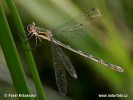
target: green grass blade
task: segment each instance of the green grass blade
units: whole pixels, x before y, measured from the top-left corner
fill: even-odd
[[[16,47],[15,46],[12,35],[11,36],[11,32],[8,25],[6,18],[4,14],[4,12],[1,6],[0,7],[0,23],[1,21],[0,26],[0,43],[2,47],[5,57],[8,67],[9,70],[12,78],[13,80],[14,85],[18,94],[30,94],[30,92],[28,86],[26,82],[26,79],[23,68],[22,69],[22,65],[19,59],[19,58]],[[27,100],[27,98],[20,98],[20,100]],[[28,100],[32,100],[30,97]]]
[[[34,80],[38,95],[39,100],[45,100],[46,98],[44,91],[42,87],[41,83],[37,70],[33,57],[31,51],[26,52],[28,51],[25,52],[25,53],[27,61],[29,65],[29,69],[30,68],[33,79]],[[10,12],[11,12],[17,28],[20,32],[21,33],[17,33],[21,35],[19,36],[24,36],[25,37],[24,40],[27,40],[25,36],[25,33],[24,28],[22,24],[21,20],[16,7],[13,1],[14,0],[6,0],[6,2],[10,10]],[[23,40],[22,43],[21,43],[24,50],[29,50],[30,47],[29,47],[28,43],[23,43]]]

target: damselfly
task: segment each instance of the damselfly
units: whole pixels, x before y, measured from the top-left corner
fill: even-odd
[[[66,69],[73,78],[77,79],[77,75],[75,70],[72,64],[67,56],[63,51],[61,48],[62,47],[66,48],[67,49],[80,55],[90,59],[98,63],[105,65],[105,66],[110,68],[115,71],[120,72],[124,72],[124,69],[118,66],[107,62],[101,59],[99,59],[95,57],[92,55],[85,53],[84,52],[73,48],[68,45],[64,44],[58,40],[54,38],[54,33],[70,31],[68,32],[75,32],[73,31],[80,32],[85,31],[87,29],[87,25],[93,21],[93,20],[97,18],[97,16],[100,16],[100,14],[99,10],[95,8],[96,9],[93,9],[84,13],[80,16],[80,20],[74,22],[74,23],[71,21],[64,24],[50,31],[50,30],[43,29],[36,26],[34,22],[33,23],[28,25],[27,27],[29,39],[30,38],[33,36],[37,37],[36,38],[36,46],[37,44],[37,38],[39,41],[43,41],[40,39],[43,39],[48,40],[51,44],[52,53],[53,57],[53,61],[55,73],[56,81],[58,89],[60,94],[65,95],[67,91],[67,82],[65,74],[64,67],[66,68]]]

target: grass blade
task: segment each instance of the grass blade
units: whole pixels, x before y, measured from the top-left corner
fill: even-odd
[[[13,80],[14,85],[18,94],[30,94],[30,92],[28,86],[26,82],[26,77],[24,73],[24,70],[23,70],[21,62],[20,62],[16,47],[15,46],[12,35],[11,36],[11,32],[8,25],[6,18],[4,14],[4,12],[1,6],[0,7],[0,31],[1,29],[0,37],[0,43],[2,47],[5,57],[8,67],[9,70],[12,78]],[[19,98],[22,100],[27,100],[27,98]],[[32,100],[30,97],[28,100]]]
[[[33,57],[31,51],[25,51],[24,54],[25,52],[26,59],[28,63],[29,67],[30,68],[33,79],[34,80],[38,95],[39,100],[45,100],[46,98],[44,91],[42,87],[41,83],[37,70]],[[6,2],[9,8],[15,22],[17,28],[20,32],[21,33],[17,33],[24,37],[24,40],[27,40],[25,36],[25,33],[23,25],[19,15],[16,7],[13,1],[14,0],[6,0]],[[22,48],[25,50],[28,50],[30,48],[28,43],[25,44],[25,42],[24,44],[22,40],[21,46],[22,44]]]

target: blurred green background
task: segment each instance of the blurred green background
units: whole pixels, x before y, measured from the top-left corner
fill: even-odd
[[[101,99],[107,100],[105,99],[115,100],[113,99],[122,100],[132,100],[133,96],[133,48],[132,44],[133,36],[133,8],[132,4],[133,4],[132,0],[14,0],[23,23],[26,28],[26,24],[32,23],[32,21],[36,22],[37,26],[43,27],[48,29],[52,29],[57,26],[62,24],[73,17],[77,16],[81,13],[89,9],[94,8],[98,8],[101,12],[101,17],[94,25],[90,25],[90,30],[87,36],[79,38],[66,37],[58,38],[63,42],[70,45],[70,46],[81,50],[85,52],[93,55],[97,57],[97,58],[101,58],[107,61],[120,66],[124,69],[124,73],[118,73],[102,65],[96,63],[65,49],[63,49],[69,57],[73,64],[77,72],[78,76],[77,80],[73,79],[66,71],[67,76],[68,86],[68,91],[65,97],[60,96],[57,89],[55,80],[53,63],[52,62],[52,57],[51,53],[50,44],[46,41],[40,46],[36,48],[33,52],[34,57],[42,83],[44,84],[46,93],[48,100],[97,100]],[[17,36],[14,34],[18,31],[15,28],[14,22],[11,15],[6,3],[3,2],[7,18],[14,37]],[[10,78],[4,79],[3,80],[2,75],[6,75],[3,77],[7,77],[7,74],[1,73],[0,91],[5,86],[5,92],[7,87],[13,87],[4,83],[11,84]],[[117,94],[128,95],[128,97],[104,98],[99,98],[98,95],[101,94]],[[22,60],[26,67],[25,68],[27,75],[31,78],[30,72],[27,65],[25,63],[23,54],[16,38],[15,40],[17,45],[19,49]],[[0,63],[1,65],[7,67],[1,55]],[[7,70],[4,67],[3,70]]]

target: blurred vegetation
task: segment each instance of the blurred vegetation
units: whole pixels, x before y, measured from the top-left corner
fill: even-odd
[[[64,43],[68,44],[72,47],[77,48],[87,53],[89,53],[97,57],[97,58],[101,58],[107,61],[120,66],[125,69],[124,73],[118,73],[112,70],[78,55],[73,53],[70,51],[62,49],[67,53],[73,64],[77,72],[78,76],[77,80],[72,79],[67,73],[68,86],[68,90],[67,95],[60,100],[67,99],[67,96],[73,99],[76,100],[95,100],[100,99],[97,94],[128,94],[128,97],[122,98],[123,97],[113,98],[101,98],[106,99],[114,100],[112,99],[125,100],[132,100],[133,96],[133,48],[132,44],[133,36],[132,31],[133,33],[133,11],[132,0],[116,0],[118,1],[110,0],[14,0],[23,23],[25,26],[35,20],[37,26],[43,27],[48,29],[52,29],[57,26],[62,24],[73,17],[77,16],[81,13],[89,9],[94,8],[98,8],[101,12],[101,17],[95,25],[90,25],[90,31],[86,37],[76,38],[69,38],[65,37],[59,38]],[[33,52],[34,58],[39,71],[42,82],[46,86],[50,87],[58,92],[56,86],[51,54],[50,45],[47,41],[43,41],[45,42],[35,50]],[[5,12],[11,29],[14,37],[16,37],[16,28],[14,24],[14,21],[6,4],[3,2]],[[18,41],[17,43],[17,37],[15,40],[19,50],[20,50],[20,55],[22,56],[22,60],[25,65],[25,59],[22,52]],[[54,96],[53,100],[60,99],[55,97],[58,95],[54,95],[46,90],[46,95],[49,100],[50,96]],[[27,65],[25,68],[28,75],[32,78],[29,69]]]

